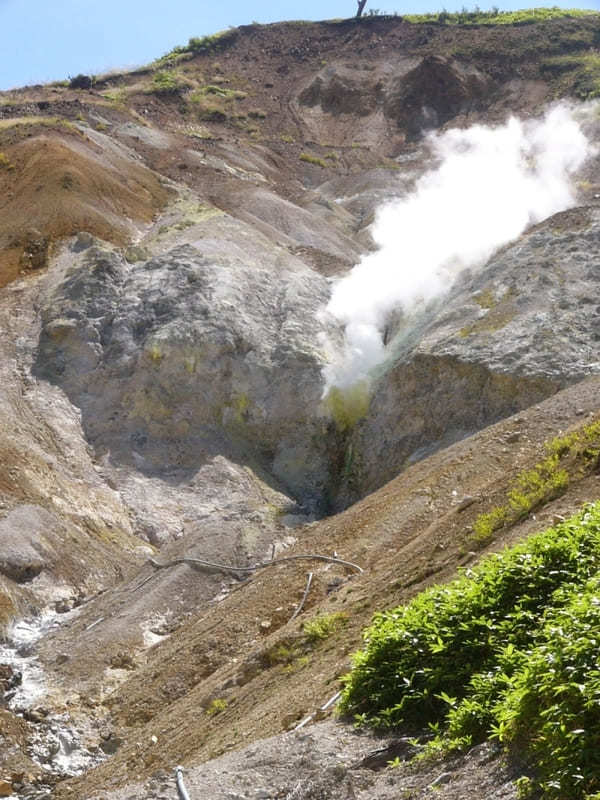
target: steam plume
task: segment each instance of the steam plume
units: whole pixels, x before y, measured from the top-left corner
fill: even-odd
[[[395,308],[409,308],[419,300],[428,300],[448,289],[455,276],[464,268],[483,265],[497,248],[519,236],[526,227],[575,204],[570,177],[581,165],[590,151],[590,145],[569,107],[560,104],[551,109],[543,118],[526,121],[512,118],[504,125],[493,128],[479,125],[463,130],[455,129],[429,137],[429,144],[440,165],[420,178],[413,193],[383,206],[378,212],[371,232],[379,250],[364,257],[350,273],[335,284],[327,310],[345,326],[345,350],[325,368],[326,393],[331,386],[349,387],[362,379],[384,356],[382,333],[387,317]]]

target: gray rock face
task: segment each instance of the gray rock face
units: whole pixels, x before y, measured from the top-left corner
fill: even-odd
[[[584,207],[557,214],[493,256],[483,270],[461,276],[445,298],[400,318],[388,347],[387,360],[376,379],[368,413],[348,436],[346,463],[350,465],[342,479],[337,502],[341,508],[396,476],[403,466],[537,402],[569,384],[600,371],[597,291],[600,278],[600,208]]]
[[[56,516],[42,508],[30,505],[24,505],[14,509],[0,521],[0,573],[18,583],[25,583],[30,581],[57,559],[58,553],[54,546],[60,545],[60,540],[64,535],[64,528]]]
[[[325,328],[317,313],[328,298],[327,280],[296,262],[277,271],[234,255],[214,255],[209,246],[185,244],[147,261],[129,264],[115,253],[98,247],[89,248],[75,263],[47,299],[36,369],[39,374],[61,385],[82,412],[83,425],[98,453],[109,452],[112,461],[129,464],[148,475],[167,470],[196,470],[219,454],[272,476],[296,496],[310,503],[322,498],[328,474],[326,441],[327,419],[319,414],[324,357],[318,345]]]
[[[338,335],[319,314],[330,295],[326,279],[294,260],[258,264],[254,253],[245,260],[234,250],[218,254],[208,240],[181,245],[151,259],[130,264],[114,252],[94,246],[83,252],[45,300],[37,372],[62,386],[82,412],[83,425],[97,452],[128,471],[129,478],[118,481],[131,507],[143,509],[145,492],[135,474],[151,479],[162,476],[192,495],[200,482],[193,519],[198,523],[219,508],[219,499],[210,488],[226,476],[230,513],[241,520],[270,506],[265,487],[277,494],[276,506],[286,505],[281,490],[314,511],[345,507],[395,476],[405,465],[552,394],[560,388],[597,371],[597,306],[592,301],[598,277],[597,247],[600,240],[600,211],[591,207],[558,214],[494,256],[482,270],[460,276],[447,297],[404,315],[398,313],[366,414],[350,429],[335,431],[321,400],[325,356],[319,344]],[[140,511],[138,522],[150,540],[159,543],[163,535],[149,516]],[[174,513],[170,538],[181,533],[180,518]],[[173,494],[173,508],[183,502]]]

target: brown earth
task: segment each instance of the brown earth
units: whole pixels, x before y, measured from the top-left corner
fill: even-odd
[[[50,248],[55,240],[84,230],[116,244],[124,244],[132,238],[133,222],[149,222],[167,200],[168,192],[160,183],[156,175],[128,158],[96,143],[78,129],[66,122],[41,120],[30,122],[26,119],[4,120],[0,126],[0,148],[9,163],[0,170],[1,217],[0,228],[0,286],[8,284],[21,273],[46,267]]]

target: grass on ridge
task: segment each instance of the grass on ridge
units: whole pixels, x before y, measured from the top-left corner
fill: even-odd
[[[403,20],[413,23],[436,23],[454,25],[523,25],[546,21],[553,19],[582,17],[599,13],[594,11],[574,9],[564,9],[557,7],[524,9],[516,11],[502,11],[497,8],[487,11],[482,11],[476,6],[472,12],[465,9],[459,12],[451,13],[444,11],[437,13],[403,15]]]
[[[572,479],[579,480],[599,467],[600,459],[600,419],[586,425],[568,434],[554,438],[545,444],[546,457],[532,468],[519,474],[508,491],[506,503],[478,516],[473,524],[473,541],[478,544],[486,544],[496,531],[503,527],[514,523],[534,510],[561,495],[568,487]]]

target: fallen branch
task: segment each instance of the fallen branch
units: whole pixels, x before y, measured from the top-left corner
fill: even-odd
[[[300,602],[289,621],[293,621],[299,614],[303,608],[309,593],[312,582],[313,577],[313,573],[309,571],[308,575],[306,587],[302,598]]]
[[[318,554],[303,554],[277,558],[255,564],[249,567],[240,567],[233,565],[226,565],[212,562],[202,559],[191,557],[182,557],[165,563],[161,563],[152,558],[148,558],[148,562],[157,569],[161,569],[180,564],[187,564],[203,566],[227,572],[240,573],[252,573],[259,569],[275,566],[279,564],[296,560],[319,560],[331,563],[336,563],[347,567],[354,570],[358,573],[363,573],[364,570],[358,565],[348,561],[335,557],[326,556]]]

